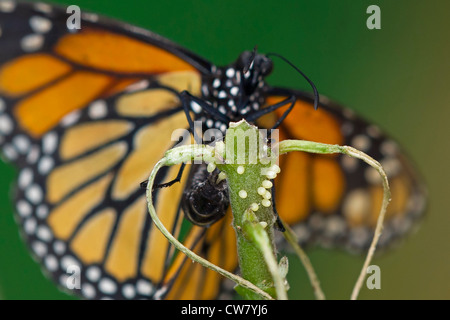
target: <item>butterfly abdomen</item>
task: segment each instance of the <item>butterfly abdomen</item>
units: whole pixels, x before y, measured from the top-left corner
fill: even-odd
[[[204,226],[208,226],[220,219],[225,215],[229,206],[229,191],[225,179],[217,183],[219,173],[217,169],[211,173],[208,172],[205,164],[193,166],[187,187],[184,192],[182,202],[182,207],[186,218],[196,225]]]

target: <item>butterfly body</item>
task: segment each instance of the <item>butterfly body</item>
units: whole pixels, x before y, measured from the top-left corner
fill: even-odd
[[[191,172],[191,176],[184,192],[181,204],[186,218],[193,223],[197,225],[206,227],[216,222],[226,214],[229,206],[229,193],[225,179],[218,183],[218,170],[216,170],[211,174],[207,171],[207,167],[204,165],[195,165]]]
[[[253,55],[252,52],[246,51],[240,55],[238,59],[233,63],[224,67],[213,67],[211,73],[203,76],[203,84],[201,90],[203,100],[208,102],[211,106],[226,118],[227,122],[220,119],[214,120],[211,114],[210,114],[195,102],[190,105],[191,109],[195,114],[195,119],[201,121],[205,126],[203,131],[214,128],[221,130],[224,135],[230,121],[236,122],[241,120],[247,118],[250,113],[260,110],[263,106],[265,102],[265,93],[269,87],[263,79],[272,71],[272,61],[263,55],[259,54]]]
[[[224,292],[220,276],[188,261],[174,250],[152,224],[147,213],[145,196],[139,186],[165,152],[178,141],[170,139],[174,130],[190,128],[189,114],[203,123],[203,132],[215,128],[224,133],[230,121],[245,119],[267,129],[274,127],[292,105],[292,110],[279,125],[280,139],[302,139],[326,143],[352,145],[374,157],[386,167],[392,190],[392,200],[380,246],[386,246],[403,237],[422,215],[425,199],[424,188],[412,165],[396,143],[375,126],[323,97],[318,110],[314,110],[311,95],[295,90],[272,87],[264,80],[274,65],[265,55],[244,52],[236,62],[222,68],[154,33],[82,11],[81,30],[67,30],[65,9],[42,3],[25,3],[6,0],[0,2],[0,145],[3,157],[19,169],[14,201],[17,221],[24,239],[45,271],[58,285],[68,291],[69,266],[80,268],[81,289],[70,289],[71,293],[90,299],[109,298],[128,299],[141,298],[214,299]],[[278,212],[283,221],[293,226],[304,244],[317,243],[328,247],[335,246],[362,252],[370,242],[380,198],[381,185],[369,167],[342,156],[323,156],[293,153],[280,158],[281,173],[275,182]],[[182,175],[180,183],[155,191],[156,209],[166,227],[187,246],[210,261],[234,272],[237,267],[235,241],[230,214],[226,214],[227,182],[214,186],[214,173],[210,176],[203,166],[199,166]],[[159,185],[174,176],[179,168],[167,168],[156,178]],[[197,210],[211,217],[207,222],[191,214]],[[198,223],[193,225],[184,219],[185,214]],[[265,110],[275,105],[279,107],[265,114]]]

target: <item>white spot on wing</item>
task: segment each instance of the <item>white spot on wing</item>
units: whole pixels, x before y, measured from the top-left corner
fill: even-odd
[[[370,125],[367,129],[367,134],[373,138],[377,138],[381,136],[381,131],[378,127],[374,125]]]
[[[43,197],[43,193],[41,188],[39,185],[35,184],[33,184],[26,189],[25,194],[28,200],[33,203],[36,204],[42,202]]]
[[[303,224],[299,224],[301,225],[296,226],[294,230],[300,243],[307,241],[310,238],[311,234],[311,233],[307,226]]]
[[[148,88],[149,84],[149,81],[147,80],[142,80],[128,86],[125,91],[128,92],[134,92],[140,90],[142,90]]]
[[[4,114],[0,115],[0,132],[6,135],[11,133],[13,129],[13,123],[11,119],[8,115]]]
[[[117,288],[116,284],[110,279],[106,278],[103,279],[99,281],[99,288],[102,293],[109,294],[113,294],[116,292]]]
[[[97,100],[99,101],[94,101],[90,106],[88,112],[89,116],[93,119],[99,119],[105,117],[107,114],[107,105],[105,101],[103,100]]]
[[[379,174],[375,168],[370,167],[365,170],[364,174],[367,181],[374,185],[378,185],[382,183],[382,180]]]
[[[346,136],[348,136],[352,133],[354,129],[354,125],[350,122],[345,122],[341,127],[341,129],[342,133]]]
[[[130,284],[125,284],[122,289],[122,293],[125,298],[130,299],[134,298],[136,294],[134,287]]]
[[[18,214],[22,217],[26,217],[30,216],[32,212],[32,208],[30,204],[24,200],[19,200],[16,205],[16,210],[17,208]]]
[[[31,164],[35,164],[38,159],[40,155],[40,148],[35,145],[33,145],[27,156],[27,162]]]
[[[137,283],[136,288],[137,286],[137,292],[142,295],[146,295],[149,296],[153,292],[153,288],[152,284],[147,281],[143,280],[139,280]]]
[[[356,189],[349,193],[345,199],[343,205],[343,213],[347,220],[355,222],[360,222],[365,220],[370,211],[371,202],[370,201],[370,195],[365,190],[361,189]]]
[[[61,125],[65,127],[71,126],[72,125],[76,123],[79,119],[81,115],[79,111],[73,111],[64,117],[61,121]]]
[[[59,282],[61,286],[66,287],[67,287],[67,281],[69,278],[67,274],[62,274],[59,278]]]
[[[39,241],[34,241],[31,246],[34,253],[39,257],[43,257],[47,252],[47,246],[43,243]]]
[[[91,284],[87,283],[83,283],[81,287],[81,289],[83,296],[89,299],[93,299],[95,297],[96,293],[95,287]]]
[[[54,165],[54,160],[50,157],[48,156],[44,156],[39,162],[38,166],[38,170],[40,174],[45,175],[52,169]]]
[[[34,233],[36,229],[37,223],[35,219],[31,218],[30,218],[26,220],[23,227],[26,234],[30,235],[34,234]]]
[[[18,186],[22,189],[23,189],[29,186],[33,180],[33,173],[31,169],[29,168],[25,168],[20,172],[18,180]]]
[[[78,266],[79,268],[79,264],[77,260],[71,256],[67,255],[63,257],[62,256],[61,262],[61,266],[63,270],[67,270],[70,266]]]
[[[56,254],[61,255],[65,252],[66,248],[66,246],[64,242],[60,241],[55,241],[53,245],[53,248]]]
[[[41,49],[44,43],[44,37],[40,34],[29,34],[31,35],[24,36],[21,40],[21,47],[23,51],[28,52],[33,52],[38,50]]]
[[[30,25],[34,32],[44,34],[42,33],[47,33],[52,27],[52,22],[48,19],[44,17],[40,16],[32,16],[29,21]]]
[[[52,7],[49,5],[45,3],[39,2],[34,5],[35,10],[36,10],[43,13],[47,13],[47,14],[52,12]]]
[[[392,218],[392,220],[391,224],[396,233],[403,234],[405,233],[412,228],[413,224],[412,220],[407,217],[400,216],[396,216]]]
[[[380,149],[381,153],[386,156],[390,156],[394,155],[398,152],[398,148],[397,143],[391,140],[386,140],[381,144]]]
[[[311,229],[315,230],[319,230],[323,228],[324,224],[324,220],[322,216],[318,213],[316,212],[312,214],[310,219],[309,220],[309,225]]]
[[[368,151],[371,146],[371,142],[368,136],[361,134],[360,135],[356,135],[352,140],[351,143],[353,147],[362,151]]]
[[[350,244],[353,246],[359,247],[363,247],[369,240],[370,239],[370,235],[367,229],[362,227],[357,227],[359,228],[352,229],[350,235]]]
[[[53,153],[56,150],[58,141],[58,137],[56,133],[54,132],[50,132],[45,135],[42,140],[43,146],[42,148],[44,153],[49,154]]]
[[[0,1],[0,11],[2,12],[9,13],[14,11],[16,7],[16,3],[14,1],[8,0],[4,0]]]
[[[97,14],[89,13],[84,13],[83,16],[84,19],[91,22],[97,22],[99,20],[99,16]]]
[[[36,208],[36,216],[41,219],[43,219],[47,217],[48,213],[48,207],[46,205],[42,204]]]
[[[8,144],[6,144],[5,146],[4,144],[3,151],[4,155],[10,160],[15,160],[18,156],[17,152],[16,151],[12,145]]]
[[[58,262],[55,256],[53,255],[48,255],[45,259],[44,263],[46,267],[48,270],[53,272],[57,270],[58,266]]]
[[[331,216],[327,221],[326,223],[325,230],[326,235],[330,237],[334,237],[342,235],[346,230],[346,224],[344,220],[339,216]]]
[[[381,165],[384,169],[388,177],[392,177],[396,175],[400,172],[401,168],[401,167],[400,163],[398,159],[393,157],[383,159],[380,163]]]
[[[355,117],[355,113],[351,110],[346,108],[342,110],[344,111],[343,112],[344,116],[350,119],[353,119]]]
[[[86,276],[89,280],[93,282],[97,282],[100,279],[101,275],[101,270],[96,266],[92,266],[88,268],[86,272]]]
[[[19,136],[14,137],[12,142],[19,153],[24,154],[28,152],[30,147],[30,142],[28,138],[26,136],[22,135],[17,135]]]
[[[358,159],[351,157],[347,156],[343,156],[342,158],[341,156],[341,163],[342,165],[348,172],[352,172],[357,168],[358,164]]]
[[[44,241],[47,242],[51,240],[52,238],[53,237],[51,232],[50,229],[43,225],[42,225],[38,227],[37,230],[36,234],[39,239]]]

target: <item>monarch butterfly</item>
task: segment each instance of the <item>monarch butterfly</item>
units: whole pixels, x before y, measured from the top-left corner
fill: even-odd
[[[293,138],[336,144],[350,144],[381,161],[390,179],[392,198],[380,246],[385,246],[402,237],[422,215],[424,203],[424,190],[415,171],[396,143],[376,127],[323,97],[318,110],[313,110],[313,96],[299,91],[272,87],[263,80],[273,65],[263,54],[251,59],[247,52],[229,66],[219,67],[154,33],[88,13],[82,13],[81,29],[75,32],[67,30],[65,9],[44,4],[0,1],[0,143],[4,158],[20,168],[15,197],[16,216],[23,235],[33,254],[53,280],[65,289],[69,266],[79,266],[81,273],[81,289],[73,289],[74,293],[86,298],[128,298],[214,299],[226,291],[219,275],[196,264],[186,263],[185,257],[177,253],[153,226],[147,214],[144,195],[139,186],[166,150],[172,146],[171,134],[174,129],[189,127],[179,94],[186,90],[193,96],[190,111],[208,127],[225,127],[220,115],[227,114],[248,119],[258,111],[294,97],[294,107],[280,125],[280,139]],[[280,158],[282,171],[276,183],[278,212],[283,221],[293,226],[303,244],[318,243],[324,246],[337,246],[358,251],[368,247],[379,208],[382,188],[373,170],[345,156],[324,156],[293,153]],[[157,211],[165,225],[188,246],[211,261],[229,270],[237,269],[235,241],[229,212],[208,227],[194,225],[184,218],[181,199],[184,191],[194,186],[192,176],[184,174],[180,182],[155,192]],[[272,128],[288,109],[286,105],[256,120],[261,127]],[[158,177],[157,184],[177,175],[178,168],[169,168]],[[215,112],[207,112],[196,102],[206,101]],[[251,72],[243,72],[249,61],[254,61]]]

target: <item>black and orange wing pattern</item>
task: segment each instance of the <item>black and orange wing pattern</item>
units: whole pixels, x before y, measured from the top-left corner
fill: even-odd
[[[358,253],[368,249],[372,240],[383,197],[383,190],[380,177],[377,171],[360,160],[344,155],[323,155],[295,152],[280,156],[281,172],[276,182],[277,208],[280,217],[294,228],[302,244],[318,244],[325,247],[339,247]],[[392,194],[386,215],[383,232],[378,245],[380,249],[394,243],[400,239],[416,225],[424,212],[426,192],[423,183],[409,160],[395,141],[388,137],[375,125],[368,123],[353,112],[321,96],[318,111],[313,108],[314,98],[309,94],[297,91],[277,88],[272,88],[267,97],[266,104],[271,105],[293,95],[297,98],[294,108],[280,126],[280,140],[295,139],[342,145],[352,146],[366,153],[381,163],[388,177]],[[261,125],[270,126],[287,110],[287,106],[261,119]]]
[[[262,104],[271,105],[286,97],[296,96],[295,107],[280,126],[280,139],[295,138],[327,143],[352,145],[381,161],[390,179],[393,197],[380,245],[387,245],[408,231],[423,211],[424,191],[408,161],[394,141],[385,136],[377,127],[358,118],[349,110],[337,106],[322,97],[320,109],[314,112],[310,96],[292,90],[271,88],[258,77],[253,89],[243,84],[242,65],[218,68],[192,53],[151,32],[86,13],[82,14],[81,30],[69,31],[66,26],[67,15],[64,10],[43,3],[27,4],[6,0],[0,3],[0,143],[4,157],[19,167],[16,197],[17,220],[30,249],[49,275],[63,288],[67,288],[69,266],[78,266],[81,271],[81,288],[76,293],[86,298],[138,298],[215,299],[221,293],[222,278],[214,272],[187,261],[185,256],[177,254],[167,241],[153,226],[147,214],[144,192],[138,188],[164,152],[176,143],[171,138],[172,130],[189,126],[180,101],[180,91],[187,90],[193,95],[211,102],[209,106],[224,114],[231,114],[237,119],[258,110]],[[378,212],[382,190],[375,172],[356,160],[341,155],[327,156],[293,153],[280,158],[282,171],[276,182],[277,208],[282,219],[292,225],[304,244],[317,242],[325,246],[341,246],[357,252],[368,247]],[[180,182],[155,193],[156,209],[166,227],[188,246],[211,261],[231,271],[237,268],[236,246],[230,214],[208,228],[193,226],[184,219],[179,200],[189,177],[185,174]],[[193,104],[192,111],[210,128],[227,128],[224,123],[213,119]],[[271,127],[286,108],[281,108],[261,119],[261,126]],[[176,175],[178,168],[163,170],[156,184]],[[243,105],[242,95],[248,91],[249,104]]]
[[[216,298],[221,277],[193,266],[182,268],[184,259],[171,250],[167,241],[153,226],[147,213],[145,195],[139,184],[146,179],[153,166],[174,143],[171,139],[173,128],[187,128],[186,116],[181,110],[178,93],[187,89],[194,95],[199,95],[202,75],[208,72],[211,65],[176,45],[148,31],[102,18],[92,14],[82,14],[82,29],[71,33],[66,26],[67,15],[64,9],[41,3],[29,4],[3,0],[0,4],[0,141],[4,158],[20,167],[15,198],[17,216],[24,237],[35,257],[43,266],[45,271],[66,291],[70,265],[80,267],[81,289],[74,288],[74,292],[87,298],[163,298],[173,287],[172,298]],[[236,258],[226,261],[217,253],[234,249],[233,238],[224,245],[223,238],[214,234],[232,237],[226,230],[228,226],[224,220],[212,229],[201,232],[194,227],[183,235],[190,246],[201,252],[206,247],[211,248],[204,255],[231,270],[236,268]],[[183,215],[176,200],[183,190],[183,182],[171,188],[162,190],[155,195],[161,219],[176,235],[180,232]],[[192,288],[181,294],[179,285]],[[166,170],[167,176],[176,175]],[[159,182],[167,177],[161,174]]]

